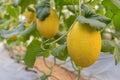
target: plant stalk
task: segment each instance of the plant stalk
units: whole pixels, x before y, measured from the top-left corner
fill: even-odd
[[[78,76],[77,80],[80,80],[80,75],[81,69],[82,68],[78,67],[78,71],[76,72],[78,72]]]

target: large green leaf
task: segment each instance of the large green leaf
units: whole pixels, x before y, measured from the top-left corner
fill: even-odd
[[[52,54],[52,55],[58,59],[62,60],[66,60],[66,59],[68,55],[65,43],[64,45],[61,45],[53,49]]]
[[[28,45],[26,53],[24,59],[24,61],[28,68],[29,67],[33,67],[37,56],[41,51],[41,50],[40,46],[42,42],[38,40],[33,39],[35,40],[31,40],[33,41]]]
[[[111,19],[108,18],[104,16],[100,15],[99,15],[95,13],[89,8],[85,5],[81,4],[83,5],[81,5],[82,13],[83,16],[80,15],[78,18],[78,20],[79,22],[85,24],[83,23],[91,25],[89,26],[97,30],[101,30],[102,29],[108,24],[111,22]]]
[[[90,18],[94,19],[106,24],[106,25],[110,23],[111,21],[111,19],[101,15],[97,14],[93,14],[93,16],[92,14]]]
[[[118,14],[117,14],[114,16],[112,22],[113,20],[113,24],[115,28],[115,30],[120,31],[120,21],[119,23],[120,19],[120,13]]]
[[[90,18],[86,18],[83,16],[79,16],[78,21],[81,23],[85,24],[89,24],[93,29],[100,30],[106,26],[106,24],[94,19]]]
[[[50,48],[46,49],[45,46],[44,46],[42,41],[35,39],[33,39],[31,43],[28,45],[26,53],[24,59],[24,61],[28,68],[29,67],[33,67],[37,56],[48,57],[50,54]]]
[[[120,10],[117,6],[113,4],[112,0],[103,0],[103,2],[102,3],[107,10],[111,10],[114,14],[118,14],[116,13],[120,12]]]
[[[95,12],[91,10],[93,9],[91,9],[87,6],[83,4],[81,6],[82,11],[81,9],[81,14],[86,18],[91,18],[102,22],[106,24],[109,24],[111,20],[108,18],[102,15],[101,15],[94,13]]]

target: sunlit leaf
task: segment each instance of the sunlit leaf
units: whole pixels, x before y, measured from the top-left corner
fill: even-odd
[[[7,7],[7,11],[9,14],[11,16],[15,18],[18,18],[19,16],[19,12],[18,8],[14,8],[12,5],[8,5]]]
[[[117,6],[113,4],[112,0],[103,0],[102,4],[103,4],[106,9],[111,10],[114,14],[118,14],[116,13],[120,12],[120,10]]]
[[[91,0],[87,3],[90,5],[94,6],[101,3],[102,0]]]
[[[120,0],[111,0],[114,5],[116,5],[120,10]]]
[[[114,14],[111,10],[107,10],[105,14],[106,17],[111,18],[115,15]]]
[[[118,14],[117,14],[114,16],[112,22],[113,20],[113,24],[115,28],[115,30],[120,31],[120,21],[119,23],[120,19],[120,13]]]

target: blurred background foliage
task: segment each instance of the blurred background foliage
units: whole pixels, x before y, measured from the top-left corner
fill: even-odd
[[[28,67],[33,67],[36,56],[40,56],[47,57],[51,54],[52,55],[56,58],[64,61],[67,59],[68,55],[66,49],[66,36],[67,35],[63,36],[68,30],[78,16],[80,11],[80,7],[81,1],[77,0],[50,0],[50,3],[52,7],[56,10],[59,17],[60,21],[59,33],[53,38],[47,40],[42,37],[38,32],[36,28],[36,24],[34,23],[30,24],[29,27],[30,28],[24,28],[24,24],[25,18],[24,13],[26,8],[31,4],[38,5],[36,4],[41,3],[42,0],[0,0],[0,41],[4,41],[9,47],[12,47],[16,45],[22,45],[26,46],[27,50],[26,52],[26,56],[24,59],[25,62]],[[119,41],[120,37],[120,1],[118,0],[82,0],[84,4],[88,6],[94,13],[104,16],[111,19],[111,22],[107,25],[101,30],[102,42],[103,40],[102,46],[102,50],[100,51],[106,52],[110,52],[114,54],[115,56],[116,62],[119,62],[120,58],[120,45]],[[30,57],[33,56],[32,58]]]

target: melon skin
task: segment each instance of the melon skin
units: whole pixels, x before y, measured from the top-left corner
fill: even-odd
[[[67,46],[68,52],[71,58],[75,63],[77,65],[82,67],[86,67],[90,66],[95,63],[95,62],[98,58],[100,54],[101,48],[101,37],[100,32],[93,29],[88,25],[86,24],[82,24],[78,22],[76,22],[73,26],[73,27],[69,33],[67,35]]]
[[[51,8],[50,7],[50,12],[49,16],[45,18],[46,19],[42,21],[38,19],[37,20],[37,29],[42,36],[47,39],[49,39],[53,37],[58,33],[59,29],[59,19],[55,10]]]

